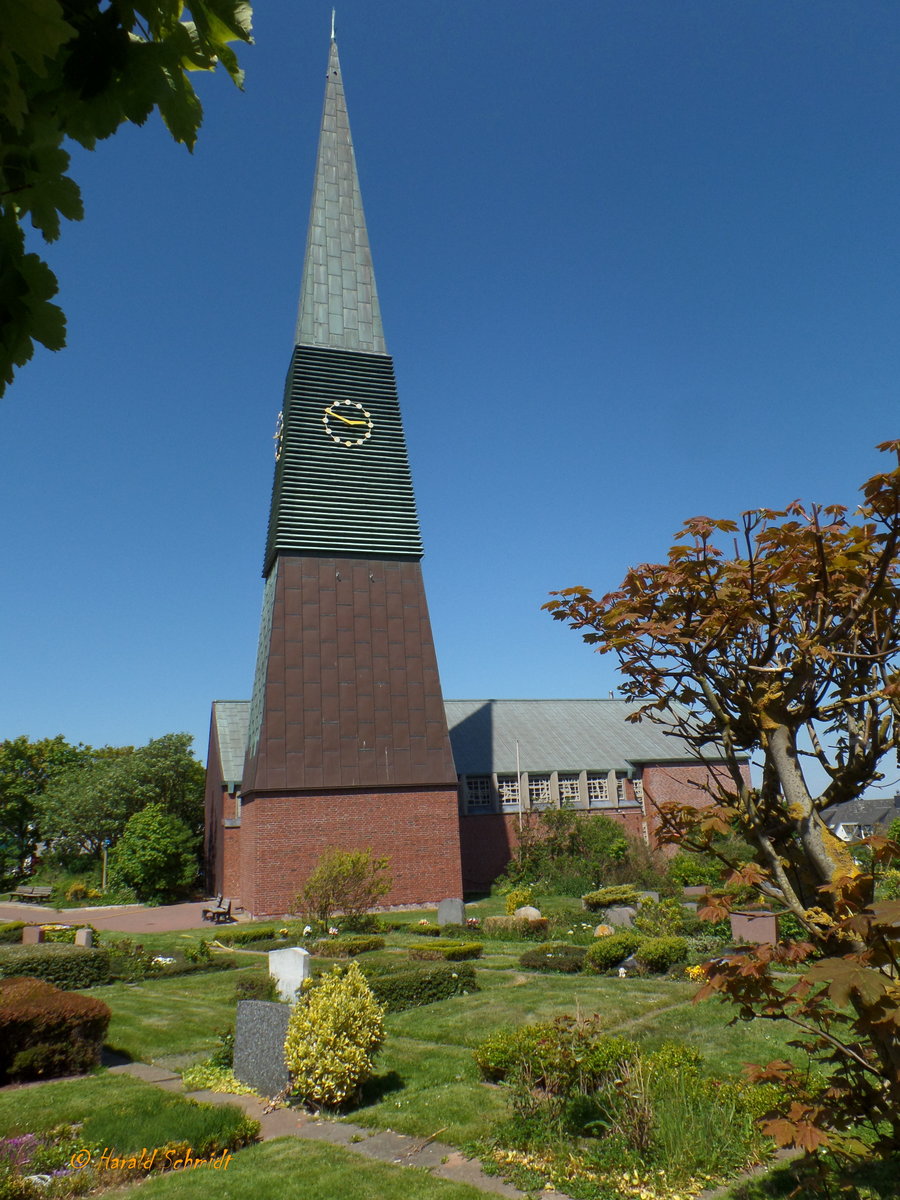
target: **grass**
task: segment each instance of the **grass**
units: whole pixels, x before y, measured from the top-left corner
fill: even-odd
[[[248,1148],[233,1158],[224,1172],[171,1173],[150,1179],[117,1195],[142,1200],[206,1200],[210,1197],[237,1200],[250,1195],[255,1200],[333,1200],[340,1196],[361,1200],[485,1200],[485,1193],[468,1185],[437,1179],[423,1169],[395,1166],[371,1160],[361,1160],[359,1155],[336,1146],[285,1138]]]
[[[102,1074],[79,1079],[43,1083],[39,1086],[0,1090],[0,1136],[14,1136],[28,1132],[41,1133],[62,1124],[82,1123],[86,1115],[103,1109],[128,1108],[139,1104],[150,1110],[159,1103],[162,1093],[154,1086],[126,1076]]]

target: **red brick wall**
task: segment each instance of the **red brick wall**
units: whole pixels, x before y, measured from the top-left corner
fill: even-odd
[[[216,887],[216,892],[235,901],[241,901],[240,866],[240,844],[241,826],[233,826],[221,829],[220,836],[222,843],[221,872],[217,880],[221,885]],[[234,812],[234,798],[230,795],[226,802],[226,810]]]
[[[460,840],[464,888],[467,892],[486,890],[503,871],[519,843],[519,815],[515,812],[501,813],[484,813],[465,816],[460,819]],[[586,815],[603,815],[617,821],[625,827],[626,831],[636,837],[642,837],[642,814],[639,808],[623,809],[583,810]],[[537,822],[540,816],[535,813],[523,813],[523,823]]]
[[[240,899],[245,910],[258,917],[288,913],[293,901],[321,854],[329,848],[371,849],[376,856],[388,856],[394,887],[383,904],[434,904],[446,897],[462,896],[457,791],[438,789],[407,790],[394,789],[376,792],[310,793],[287,796],[259,796],[243,800],[240,836]]]
[[[700,808],[710,805],[715,801],[702,787],[710,782],[710,777],[720,773],[725,786],[731,786],[731,780],[724,766],[706,767],[700,764],[645,764],[642,776],[650,842],[654,844],[659,821],[656,805],[666,802],[674,802]],[[750,783],[749,764],[742,767],[742,776],[746,783]],[[677,847],[673,845],[662,847],[667,854],[675,854]]]

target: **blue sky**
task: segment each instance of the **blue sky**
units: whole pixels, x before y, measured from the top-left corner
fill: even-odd
[[[393,0],[389,5],[343,0],[336,27],[389,351],[394,359],[426,548],[424,570],[445,694],[449,697],[605,696],[615,685],[614,667],[540,610],[549,590],[575,584],[612,589],[630,564],[663,555],[682,519],[702,512],[721,517],[799,497],[856,504],[856,487],[880,466],[874,444],[896,435],[900,370],[900,7],[893,3],[679,1]],[[207,117],[194,155],[172,143],[156,118],[72,159],[87,213],[47,250],[69,319],[69,347],[59,355],[40,351],[0,404],[2,547],[0,737],[56,735],[96,744],[138,744],[168,731],[190,730],[204,758],[211,699],[250,696],[262,589],[260,573],[273,466],[272,434],[290,354],[328,47],[330,3],[265,0],[258,5],[243,94],[217,76],[199,80]]]

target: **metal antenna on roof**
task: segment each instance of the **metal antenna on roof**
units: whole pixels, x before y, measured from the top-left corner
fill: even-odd
[[[335,39],[335,10],[333,7],[332,11],[331,22],[331,40],[334,41]]]

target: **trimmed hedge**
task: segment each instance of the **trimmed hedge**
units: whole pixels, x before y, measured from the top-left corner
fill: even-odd
[[[600,938],[587,950],[584,963],[585,970],[592,973],[598,973],[616,967],[637,951],[643,940],[639,934],[624,930],[618,933]]]
[[[388,1012],[398,1012],[433,1003],[459,994],[477,991],[475,968],[469,962],[457,965],[445,964],[429,967],[413,968],[382,975],[367,975],[368,982],[377,1000],[386,1007]]]
[[[612,907],[624,906],[637,908],[641,899],[636,888],[631,885],[622,885],[603,888],[582,895],[582,901],[585,909],[592,912],[597,912]]]
[[[11,944],[21,944],[22,936],[21,932],[26,923],[19,921],[14,921],[0,924],[0,944],[4,945]]]
[[[677,964],[687,962],[689,945],[686,939],[679,936],[665,936],[644,939],[635,952],[635,957],[638,963],[647,970],[654,973],[663,973]]]
[[[481,932],[484,937],[511,940],[539,940],[546,936],[549,923],[548,918],[543,917],[531,919],[526,917],[504,916],[492,916],[484,919]]]
[[[111,978],[110,958],[109,951],[101,947],[86,947],[62,944],[38,944],[36,945],[0,946],[0,978],[27,976],[67,989],[80,989],[109,983]]]
[[[18,977],[0,982],[0,1081],[30,1079],[86,1072],[99,1063],[101,1049],[111,1016],[110,1008],[100,1000],[70,994],[34,977]]]
[[[519,959],[520,966],[530,969],[568,973],[578,973],[582,970],[587,951],[585,947],[559,942],[552,942],[537,946],[524,952]]]
[[[297,923],[272,922],[262,924],[221,930],[217,929],[213,938],[223,946],[240,945],[261,941],[274,940],[283,941],[286,945],[290,944],[290,938],[297,940],[302,938],[302,927]],[[288,928],[288,933],[280,937],[280,930]]]
[[[311,953],[321,957],[327,957],[350,958],[366,952],[383,949],[385,945],[385,939],[379,936],[371,935],[351,935],[328,939],[322,939],[314,943],[311,947]]]
[[[432,939],[429,944],[410,948],[408,956],[412,959],[429,961],[442,959],[449,962],[455,962],[482,957],[483,945],[479,943],[458,943],[436,939]]]

